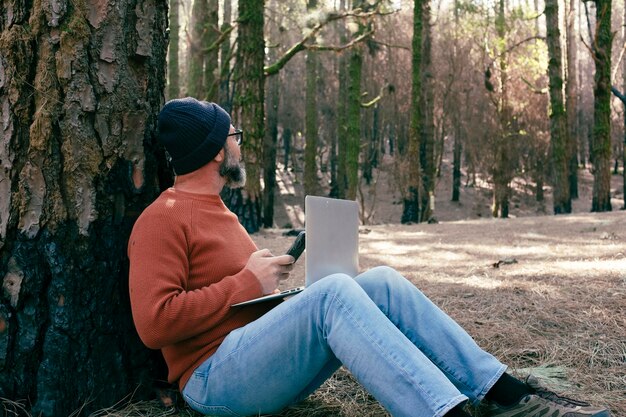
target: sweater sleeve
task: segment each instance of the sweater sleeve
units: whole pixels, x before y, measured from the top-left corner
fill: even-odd
[[[174,344],[199,335],[210,330],[234,313],[230,306],[235,303],[262,296],[261,284],[253,273],[245,268],[231,276],[226,276],[218,282],[192,291],[186,291],[189,269],[187,236],[189,231],[187,225],[167,219],[158,212],[151,215],[141,216],[134,227],[128,246],[128,253],[130,261],[129,282],[130,297],[133,317],[139,336],[146,346],[155,349]]]

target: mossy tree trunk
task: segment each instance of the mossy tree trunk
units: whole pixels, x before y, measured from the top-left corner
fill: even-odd
[[[66,416],[81,408],[83,414],[112,405],[134,391],[142,383],[150,383],[151,353],[143,347],[133,328],[128,297],[126,244],[134,219],[157,196],[159,173],[167,170],[157,162],[165,160],[155,141],[156,116],[162,104],[165,86],[167,2],[144,0],[108,7],[109,3],[91,0],[38,2],[18,0],[4,3],[0,13],[0,117],[3,125],[0,152],[0,272],[4,290],[0,303],[0,397],[27,401],[34,416]],[[146,388],[144,384],[134,398],[145,397]]]
[[[610,195],[611,183],[611,144],[610,125],[611,109],[610,105],[611,89],[610,73],[611,69],[611,49],[613,37],[611,30],[611,0],[596,0],[596,19],[597,25],[595,46],[594,50],[595,54],[594,118],[592,150],[594,169],[594,180],[591,212],[603,212],[612,210]]]
[[[361,85],[363,61],[363,55],[362,44],[357,44],[350,49],[347,76],[348,85],[347,90],[346,137],[346,168],[347,186],[345,198],[351,200],[356,200],[357,189],[359,180],[359,161],[361,138]],[[365,29],[364,25],[359,22],[357,32],[354,36],[356,37],[361,35]],[[361,7],[364,1],[360,0],[354,0],[353,5],[354,9]]]
[[[242,148],[243,157],[248,175],[248,182],[243,190],[226,190],[221,194],[229,208],[238,215],[240,223],[251,233],[258,231],[262,223],[261,190],[260,177],[263,160],[263,147],[265,115],[264,110],[264,60],[265,56],[264,27],[264,0],[247,0],[238,2],[239,11],[238,42],[235,69],[235,96],[233,113],[240,126],[245,130],[245,138]]]
[[[550,101],[550,146],[553,193],[553,209],[555,214],[571,213],[571,203],[569,177],[568,173],[570,161],[568,150],[567,119],[564,102],[563,91],[563,79],[562,54],[560,38],[558,0],[546,0],[545,6],[548,52],[549,56],[548,69]]]
[[[423,109],[421,100],[422,88],[422,76],[421,72],[422,48],[423,2],[429,0],[416,0],[414,4],[412,50],[412,77],[411,110],[408,140],[408,149],[406,155],[406,159],[409,164],[408,175],[408,185],[403,203],[403,211],[401,219],[401,223],[420,222],[421,203],[420,196],[422,190],[421,178],[420,147],[421,131],[423,123]]]
[[[171,99],[178,98],[180,94],[179,57],[179,39],[180,25],[179,20],[180,0],[170,0],[169,15],[169,44],[167,64],[168,68],[168,95],[167,100]]]
[[[306,65],[305,116],[305,149],[304,172],[304,195],[316,195],[319,187],[317,173],[317,164],[316,160],[318,144],[317,94],[318,60],[318,53],[313,50],[307,50],[305,67]],[[316,12],[317,6],[317,0],[307,0],[307,12],[312,14]],[[309,42],[315,43],[314,36]]]

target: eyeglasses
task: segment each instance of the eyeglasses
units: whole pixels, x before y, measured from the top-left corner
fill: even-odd
[[[243,141],[243,131],[239,129],[232,133],[228,134],[227,137],[234,136],[237,144],[240,146],[242,145]]]

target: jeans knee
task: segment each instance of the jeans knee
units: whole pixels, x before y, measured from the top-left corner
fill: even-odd
[[[389,288],[397,287],[401,282],[406,280],[401,274],[394,269],[388,266],[379,266],[366,271],[357,278],[357,281],[366,292],[369,292],[381,289],[387,290]]]

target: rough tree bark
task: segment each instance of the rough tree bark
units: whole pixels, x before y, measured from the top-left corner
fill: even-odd
[[[555,214],[571,213],[571,202],[569,177],[568,173],[570,160],[568,153],[567,120],[565,109],[563,93],[563,79],[562,54],[560,38],[558,0],[546,0],[545,7],[548,52],[549,56],[548,70],[550,101],[550,141],[552,162],[553,208]]]
[[[91,0],[35,2],[18,0],[4,3],[0,13],[0,167],[0,273],[4,290],[0,300],[0,398],[27,399],[33,415],[66,416],[83,407],[83,414],[113,404],[136,389],[139,383],[149,382],[150,354],[137,338],[131,318],[127,285],[126,243],[135,218],[158,193],[158,172],[166,171],[158,162],[154,132],[165,86],[167,3],[150,0],[122,3]]]
[[[423,9],[423,2],[429,0],[416,0],[414,3],[413,26],[412,49],[412,77],[411,110],[408,143],[408,150],[406,155],[406,159],[409,164],[408,175],[408,186],[403,203],[403,211],[401,219],[401,223],[420,222],[420,196],[422,186],[421,181],[420,146],[421,131],[423,122],[423,118],[421,101],[422,87],[421,63],[422,41]]]
[[[610,105],[611,89],[610,77],[611,73],[611,49],[613,37],[611,30],[611,0],[596,0],[596,18],[597,26],[594,53],[595,71],[593,145],[592,149],[594,169],[594,180],[591,212],[603,212],[612,210],[610,197],[611,181],[611,144],[610,125],[611,109]]]

